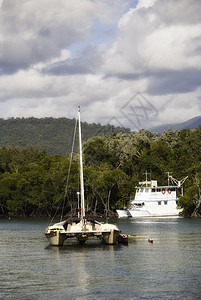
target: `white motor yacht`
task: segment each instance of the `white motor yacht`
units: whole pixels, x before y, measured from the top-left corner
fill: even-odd
[[[129,205],[127,209],[121,210],[117,210],[117,215],[118,213],[119,218],[126,217],[140,217],[171,216],[179,216],[183,209],[178,208],[178,189],[182,188],[182,185],[187,178],[186,176],[182,181],[179,181],[168,174],[168,183],[170,178],[177,185],[158,186],[157,181],[155,180],[148,181],[140,182],[138,187],[136,187],[136,192],[134,200],[131,200]]]

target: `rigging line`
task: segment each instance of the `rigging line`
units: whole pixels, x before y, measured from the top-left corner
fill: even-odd
[[[59,206],[58,206],[54,215],[48,225],[49,226],[53,221],[56,216],[59,209]]]
[[[64,198],[62,210],[61,217],[60,216],[60,221],[62,221],[64,211],[65,203],[66,198],[68,190],[68,185],[69,181],[70,173],[72,162],[73,155],[74,149],[75,139],[76,135],[76,131],[77,127],[78,117],[76,119],[74,130],[73,140],[71,152],[70,156],[70,160],[68,172],[66,184],[64,196]]]
[[[53,221],[55,218],[60,207],[61,206],[57,206],[55,213],[49,223],[48,226],[50,226],[50,225]],[[50,215],[52,211],[53,210],[51,210]]]

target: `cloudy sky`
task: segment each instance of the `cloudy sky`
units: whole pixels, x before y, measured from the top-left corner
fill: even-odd
[[[63,117],[72,118],[76,117],[77,104],[81,106],[83,121],[124,126],[132,129],[147,128],[165,123],[180,122],[201,115],[201,1],[195,0],[73,0],[0,0],[0,118],[19,117]]]

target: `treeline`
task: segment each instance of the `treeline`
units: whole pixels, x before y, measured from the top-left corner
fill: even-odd
[[[18,145],[20,144],[24,146],[30,145],[32,144],[36,145],[42,149],[45,149],[47,153],[55,155],[61,155],[65,156],[70,154],[71,150],[73,133],[75,125],[75,119],[61,118],[36,118],[33,117],[29,118],[18,118],[0,119],[0,148],[4,147],[8,147],[12,143]],[[115,127],[109,124],[105,125],[97,124],[89,124],[83,121],[82,125],[83,131],[82,137],[84,142],[95,135],[100,135],[121,132],[128,132],[131,130],[125,128],[119,127]]]
[[[136,184],[144,179],[146,170],[151,174],[151,178],[158,180],[160,185],[167,184],[167,172],[171,172],[171,176],[180,180],[188,175],[188,178],[184,185],[184,196],[180,197],[179,204],[184,210],[184,216],[201,216],[201,126],[193,130],[185,129],[178,131],[168,130],[161,135],[145,130],[129,133],[115,133],[107,135],[94,137],[85,142],[83,146],[84,162],[84,172],[86,207],[87,213],[92,215],[103,214],[114,214],[116,208],[121,208],[127,205],[130,199],[134,197]],[[79,187],[78,155],[73,156],[70,175],[68,178],[69,158],[62,156],[49,154],[34,145],[21,148],[12,145],[0,150],[0,214],[5,216],[9,215],[22,216],[47,216],[60,215],[63,206],[65,214],[76,214],[77,206],[77,193]]]

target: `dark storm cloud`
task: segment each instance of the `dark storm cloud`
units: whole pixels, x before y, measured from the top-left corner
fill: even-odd
[[[159,0],[157,1],[156,1],[153,7],[154,11],[157,15],[157,18],[162,20],[163,24],[169,25],[178,24],[184,25],[185,24],[193,24],[200,23],[201,1],[197,0]]]
[[[16,72],[22,69],[26,69],[35,64],[43,62],[44,63],[51,59],[60,55],[62,49],[66,49],[73,43],[77,41],[81,42],[87,38],[90,31],[94,16],[88,17],[93,8],[88,0],[83,1],[81,5],[84,9],[82,10],[78,7],[76,2],[71,0],[66,1],[62,0],[58,0],[56,6],[53,0],[32,1],[28,0],[21,0],[17,1],[11,0],[4,0],[0,5],[0,74],[8,74]]]
[[[177,94],[175,93],[185,93],[193,91],[200,86],[201,86],[201,70],[184,70],[180,71],[169,71],[157,74],[155,77],[153,74],[153,76],[149,78],[147,92],[152,95]]]

